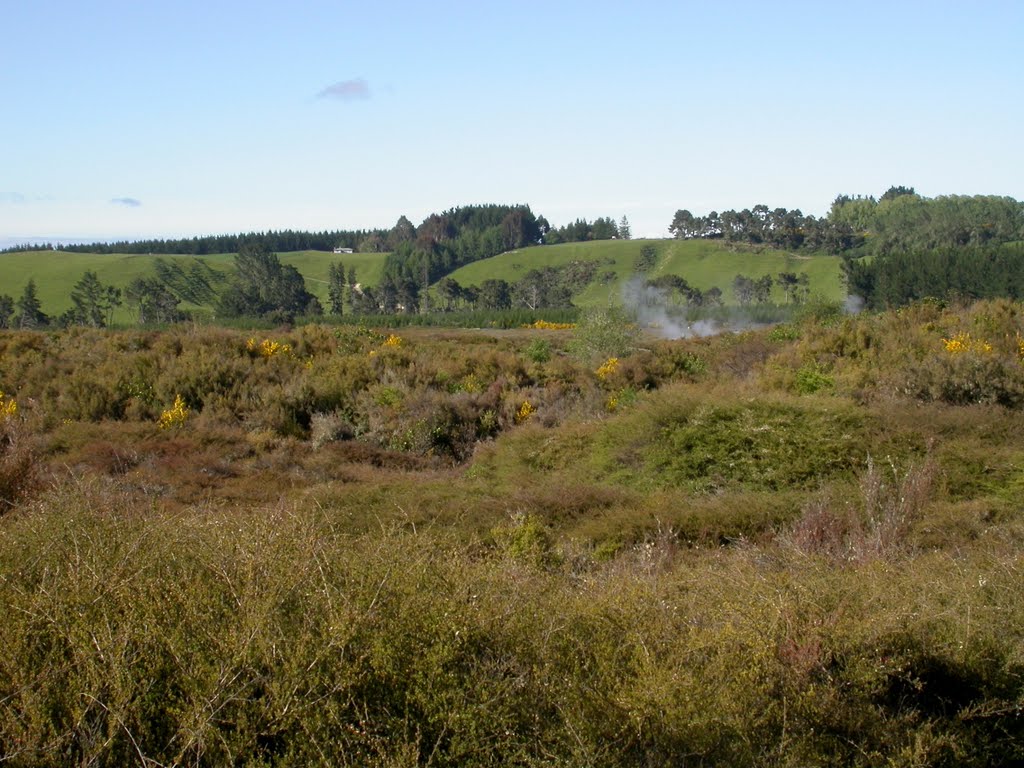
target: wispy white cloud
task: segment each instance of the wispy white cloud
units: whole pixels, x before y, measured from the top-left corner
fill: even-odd
[[[18,192],[0,192],[0,204],[26,205],[44,203],[50,203],[55,201],[55,197],[51,194],[40,194],[28,195]]]
[[[116,205],[133,208],[142,206],[142,202],[136,198],[128,197],[111,198],[110,203]]]
[[[368,82],[362,78],[358,78],[337,82],[323,89],[317,94],[317,98],[326,99],[332,99],[346,101],[364,100],[371,98],[371,93]]]

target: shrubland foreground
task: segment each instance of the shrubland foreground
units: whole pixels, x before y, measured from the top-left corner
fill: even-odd
[[[191,326],[159,332],[0,333],[0,505],[0,756],[9,765],[729,765],[986,766],[1024,763],[1024,519],[1024,305],[985,301],[965,308],[923,302],[894,313],[845,317],[818,306],[793,324],[702,339],[657,342],[593,314],[577,330],[525,329],[505,333],[411,330],[401,335],[311,326],[248,338],[236,332]]]

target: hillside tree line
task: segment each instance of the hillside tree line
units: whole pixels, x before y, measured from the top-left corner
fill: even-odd
[[[856,256],[888,254],[900,251],[960,248],[1012,242],[1024,239],[1024,204],[1008,197],[955,195],[926,198],[916,193],[913,187],[893,186],[879,198],[841,195],[834,200],[827,215],[820,218],[783,208],[771,208],[762,204],[738,211],[711,212],[705,216],[696,216],[686,209],[677,211],[668,229],[674,237],[682,239],[703,238],[792,250],[803,249]]]

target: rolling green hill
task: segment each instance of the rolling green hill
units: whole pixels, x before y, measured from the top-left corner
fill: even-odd
[[[809,274],[812,293],[837,301],[845,297],[839,257],[819,255],[807,256],[778,251],[731,247],[711,240],[606,240],[535,247],[513,251],[467,265],[450,275],[462,285],[478,285],[490,277],[515,282],[531,270],[589,260],[600,262],[596,279],[573,299],[581,307],[604,304],[618,299],[623,284],[636,274],[636,262],[643,246],[650,245],[657,251],[654,266],[645,275],[650,278],[676,273],[701,290],[719,286],[726,304],[734,302],[730,284],[738,273],[754,278],[767,274],[774,276],[783,271]],[[94,271],[102,282],[124,288],[135,278],[155,275],[154,263],[158,257],[186,269],[198,261],[227,276],[234,270],[233,254],[204,255],[82,254],[63,251],[36,251],[2,254],[4,280],[0,292],[17,298],[30,278],[35,279],[43,311],[55,317],[71,307],[70,293],[85,271]],[[340,255],[317,251],[302,251],[279,254],[282,263],[295,266],[306,280],[307,288],[326,305],[328,267],[335,262],[355,268],[358,281],[366,285],[376,285],[381,279],[386,254],[361,253]],[[130,311],[124,305],[115,312],[114,323],[131,323]],[[774,299],[780,303],[785,302],[781,290],[776,287]]]
[[[783,271],[808,274],[812,293],[830,300],[842,300],[846,294],[842,280],[839,257],[824,255],[797,255],[787,252],[730,246],[714,240],[605,240],[544,246],[514,251],[467,265],[450,275],[463,286],[478,285],[486,279],[502,279],[514,283],[531,270],[547,266],[562,266],[575,261],[594,260],[599,261],[598,278],[573,300],[580,307],[606,304],[619,298],[623,284],[636,274],[635,264],[643,246],[650,245],[656,249],[656,265],[646,274],[650,279],[667,274],[681,275],[694,287],[705,290],[717,285],[723,292],[723,299],[728,304],[734,302],[730,284],[738,273],[755,279],[766,274],[774,276]],[[780,304],[785,301],[782,291],[776,287],[774,297]]]
[[[4,277],[0,292],[18,298],[29,279],[35,280],[43,311],[52,316],[58,316],[73,305],[69,295],[86,270],[95,272],[102,283],[124,288],[135,278],[154,276],[156,259],[179,264],[185,270],[196,261],[203,262],[217,272],[227,275],[234,271],[234,254],[216,254],[200,256],[183,255],[111,254],[82,254],[63,251],[28,251],[0,255]],[[358,281],[371,285],[380,281],[385,254],[338,254],[316,251],[300,251],[280,254],[281,263],[295,266],[306,279],[308,289],[327,305],[327,279],[329,264],[341,262],[346,268],[355,267]],[[122,305],[114,314],[114,323],[131,323],[130,312]],[[195,309],[187,305],[182,305],[186,309]]]

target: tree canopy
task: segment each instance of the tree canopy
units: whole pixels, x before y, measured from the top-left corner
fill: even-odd
[[[45,326],[49,323],[49,318],[42,310],[34,279],[29,279],[21,295],[15,305],[16,310],[15,327],[29,329]]]
[[[110,315],[113,309],[121,304],[121,290],[115,287],[103,285],[94,271],[86,271],[72,290],[70,296],[74,306],[60,317],[61,325],[83,325],[101,329],[108,324]]]
[[[913,187],[891,186],[880,198],[842,195],[836,196],[827,215],[819,219],[796,210],[756,205],[749,209],[711,212],[705,216],[696,216],[688,210],[678,210],[668,228],[679,239],[706,238],[795,250],[802,248],[839,253],[855,252],[872,255],[911,250],[952,248],[1013,242],[1024,238],[1024,204],[1008,197],[955,195],[926,198],[916,193]]]
[[[306,290],[304,279],[295,267],[281,264],[277,256],[261,243],[250,243],[242,246],[235,258],[236,275],[227,289],[220,297],[217,310],[225,317],[251,316],[263,317],[279,314],[285,319],[300,315],[315,315],[323,313],[319,301]]]
[[[983,299],[1000,297],[1024,299],[1024,245],[1003,245],[892,252],[870,259],[848,260],[844,266],[848,287],[851,293],[864,299],[868,308],[879,309],[899,307],[923,298]]]

